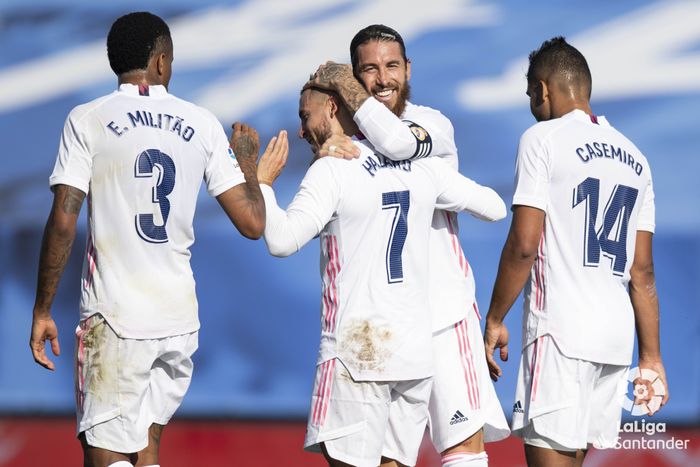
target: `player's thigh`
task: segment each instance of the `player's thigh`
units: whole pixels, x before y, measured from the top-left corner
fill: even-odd
[[[345,366],[337,359],[332,359],[318,365],[313,389],[305,442],[305,449],[320,453],[322,445],[330,459],[353,465],[379,465],[383,438],[388,422],[391,399],[391,385],[387,382],[355,382]]]
[[[385,434],[382,454],[386,461],[390,459],[397,461],[399,465],[414,465],[417,459],[418,453],[425,431],[428,415],[428,407],[432,386],[432,378],[418,380],[400,381],[393,384],[391,401],[389,413],[389,424]]]

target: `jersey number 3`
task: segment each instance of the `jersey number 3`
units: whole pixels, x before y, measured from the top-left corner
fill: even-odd
[[[396,283],[403,282],[402,253],[408,231],[407,217],[410,205],[410,201],[409,190],[403,191],[387,192],[382,194],[382,210],[394,210],[392,225],[386,252],[386,267],[388,283]]]
[[[630,216],[636,202],[638,189],[623,185],[616,185],[606,205],[602,225],[597,231],[596,222],[599,204],[600,179],[588,177],[574,189],[572,209],[585,201],[586,209],[586,218],[584,238],[584,267],[595,267],[599,265],[601,251],[613,260],[612,267],[614,276],[623,276],[627,260],[627,246],[628,224]]]
[[[154,213],[143,214],[135,214],[135,227],[138,234],[143,240],[152,243],[164,243],[168,241],[166,226],[170,210],[170,203],[167,197],[173,190],[175,182],[175,164],[170,156],[156,149],[148,149],[138,155],[135,162],[135,177],[153,180],[152,195],[152,203],[158,204],[159,212],[154,209]],[[160,214],[158,220],[154,214]]]

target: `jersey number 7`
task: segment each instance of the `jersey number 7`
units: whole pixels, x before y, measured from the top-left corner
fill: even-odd
[[[410,193],[407,189],[403,191],[387,192],[382,194],[382,210],[394,210],[391,230],[387,246],[386,255],[386,266],[388,283],[396,283],[403,282],[402,253],[408,230],[407,217],[410,205]]]

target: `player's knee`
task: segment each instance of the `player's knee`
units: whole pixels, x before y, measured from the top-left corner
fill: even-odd
[[[488,457],[485,451],[476,453],[466,452],[456,452],[444,455],[441,458],[441,463],[442,467],[488,467]]]

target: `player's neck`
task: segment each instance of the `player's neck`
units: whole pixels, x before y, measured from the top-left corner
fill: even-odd
[[[553,106],[552,111],[552,117],[557,118],[561,117],[575,110],[580,110],[584,112],[589,115],[593,115],[592,110],[588,101],[582,100],[568,100],[570,101],[563,102],[559,105]]]
[[[339,127],[338,130],[343,131],[341,132],[348,136],[352,136],[358,133],[359,129],[357,125],[352,118],[349,113],[345,112],[338,112],[336,121]]]
[[[157,77],[155,78],[146,70],[138,70],[125,73],[118,76],[118,85],[125,84],[142,85],[147,86],[160,85],[164,85],[167,90],[167,86],[159,79]]]

